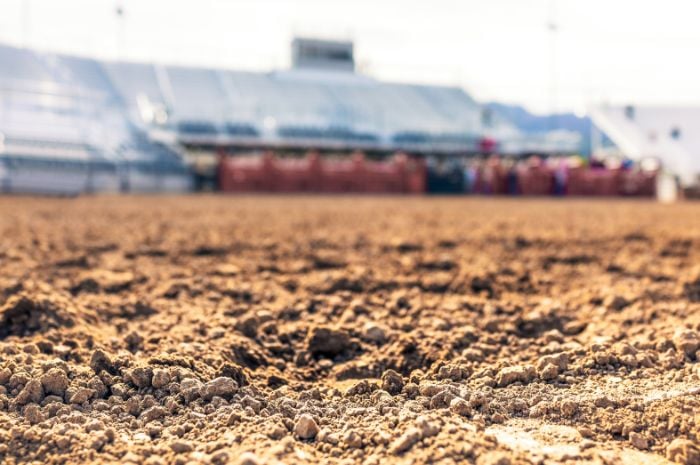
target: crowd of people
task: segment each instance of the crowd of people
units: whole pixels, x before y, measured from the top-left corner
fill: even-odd
[[[598,160],[579,157],[556,157],[544,158],[533,156],[526,158],[513,158],[493,155],[488,157],[481,157],[465,159],[448,159],[428,158],[427,163],[427,191],[433,193],[457,193],[491,195],[587,195],[614,196],[618,195],[635,196],[653,196],[655,192],[657,167],[648,167],[626,160]]]

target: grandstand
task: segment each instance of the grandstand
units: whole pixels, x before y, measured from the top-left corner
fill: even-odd
[[[460,88],[388,83],[355,72],[352,43],[297,38],[293,44],[293,68],[266,73],[125,62],[102,62],[97,60],[0,46],[0,132],[3,138],[0,186],[6,191],[72,194],[83,192],[187,190],[191,188],[190,168],[201,164],[189,154],[208,153],[212,159],[217,150],[233,151],[267,149],[290,150],[355,151],[389,154],[401,151],[425,155],[465,155],[498,149],[503,153],[574,152],[578,141],[553,144],[550,136],[529,137],[501,118],[490,117],[485,121],[483,108]],[[214,163],[205,163],[213,180]]]

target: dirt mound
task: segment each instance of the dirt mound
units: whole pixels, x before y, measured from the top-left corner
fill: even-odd
[[[94,316],[88,316],[83,312],[76,309],[72,303],[64,299],[48,295],[20,295],[11,296],[0,309],[0,340],[9,336],[27,337],[35,333],[43,333],[52,329],[67,328],[73,328],[79,322],[84,323],[88,320],[94,320]]]

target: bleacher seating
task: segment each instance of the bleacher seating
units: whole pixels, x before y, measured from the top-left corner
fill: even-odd
[[[170,89],[172,93],[172,100],[171,104],[174,114],[178,120],[195,120],[206,121],[216,125],[223,122],[228,114],[231,103],[221,83],[216,71],[202,68],[193,68],[169,66],[165,68]]]
[[[74,195],[83,192],[128,190],[135,191],[184,190],[192,181],[180,157],[170,149],[154,143],[144,135],[144,130],[135,126],[127,111],[127,99],[115,86],[109,73],[101,63],[91,59],[49,54],[39,55],[27,50],[0,46],[0,132],[3,142],[0,152],[3,168],[2,191]]]
[[[232,136],[253,137],[260,137],[260,132],[252,124],[244,123],[230,122],[224,123],[224,132],[228,135]]]
[[[4,64],[0,68],[0,84],[12,84],[19,85],[21,84],[34,87],[39,84],[53,81],[51,76],[34,53],[28,50],[0,45],[0,63]]]
[[[154,66],[149,64],[117,62],[105,62],[103,65],[112,84],[119,93],[130,112],[134,121],[140,121],[142,116],[139,106],[139,102],[145,98],[151,105],[159,105],[167,109],[167,102],[160,87]]]

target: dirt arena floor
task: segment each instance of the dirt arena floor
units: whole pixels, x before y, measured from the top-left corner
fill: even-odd
[[[700,464],[700,204],[657,205],[649,202],[336,197],[191,197],[28,199],[0,198],[0,463],[243,464],[531,464]]]

